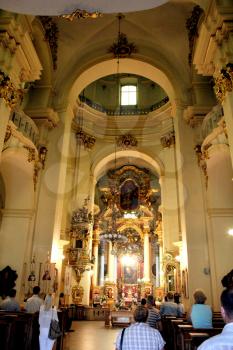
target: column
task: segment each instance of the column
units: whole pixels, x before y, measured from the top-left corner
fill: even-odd
[[[104,286],[104,245],[101,241],[100,252],[100,286]]]
[[[94,261],[93,278],[93,285],[96,286],[97,286],[98,282],[98,253],[99,243],[99,239],[98,241],[95,237],[95,239],[93,239],[93,253]]]
[[[9,119],[11,110],[10,109],[6,104],[4,99],[0,98],[0,118],[1,122],[0,133],[0,157],[1,159],[1,155],[4,143],[5,136],[7,128],[8,121]]]
[[[148,231],[145,231],[144,234],[144,274],[143,279],[144,277],[144,282],[150,282],[150,254],[149,239],[149,235]]]
[[[192,293],[197,287],[198,280],[198,287],[204,290],[208,297],[208,302],[212,303],[210,276],[205,274],[204,269],[209,266],[209,254],[205,213],[206,211],[204,200],[205,190],[194,150],[195,144],[195,130],[188,126],[183,117],[184,111],[181,105],[176,107],[174,118],[174,123],[176,139],[177,169],[178,176],[179,202],[183,247],[183,251],[181,259],[181,270],[188,268],[188,281],[189,297],[192,302]]]
[[[109,282],[113,282],[114,280],[114,255],[112,253],[112,242],[108,242],[108,274]]]
[[[222,289],[221,280],[224,275],[232,269],[233,237],[228,235],[228,230],[233,227],[233,194],[232,167],[230,153],[228,145],[224,144],[215,144],[208,149],[207,166],[208,179],[207,198],[207,209],[209,221],[208,238],[210,249],[210,270],[206,270],[205,274],[209,274],[211,278],[213,298],[213,308],[217,311],[220,307],[220,296]]]

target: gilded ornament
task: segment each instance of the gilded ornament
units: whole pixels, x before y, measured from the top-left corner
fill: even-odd
[[[95,19],[103,16],[103,14],[97,11],[93,12],[89,12],[85,10],[77,9],[75,11],[70,14],[62,15],[59,17],[66,19],[70,21],[72,21],[76,19],[84,19],[88,18]]]
[[[163,148],[169,148],[173,145],[175,145],[175,133],[176,132],[173,131],[169,132],[169,133],[165,135],[160,138],[161,144]]]
[[[10,80],[10,79],[4,72],[0,71],[0,98],[3,98],[8,106],[11,108],[13,108],[22,101],[23,93],[23,91],[19,89],[16,89]]]
[[[7,125],[6,133],[5,134],[4,143],[5,143],[9,140],[12,133],[12,131],[10,125]]]
[[[122,148],[124,149],[128,149],[132,148],[137,147],[138,142],[136,138],[130,134],[126,134],[117,138],[116,143],[117,141],[117,146]]]
[[[188,60],[190,65],[191,65],[192,59],[193,51],[195,40],[198,36],[198,26],[199,20],[203,12],[203,9],[199,6],[198,5],[194,7],[192,11],[191,17],[187,19],[186,24],[186,28],[188,31],[189,47],[189,51]]]
[[[45,31],[45,39],[48,43],[50,47],[52,58],[54,71],[55,70],[57,69],[57,61],[58,41],[58,34],[59,32],[57,24],[53,21],[52,17],[46,16],[39,16],[40,19]]]
[[[137,51],[137,49],[134,43],[129,43],[127,36],[123,33],[119,33],[118,38],[110,47],[108,50],[108,52],[113,54],[114,56],[114,58],[125,58],[131,56],[132,53],[136,53]]]
[[[24,146],[24,148],[28,150],[28,162],[31,162],[36,160],[36,152],[34,148],[28,146]]]
[[[227,92],[231,92],[233,89],[233,65],[232,63],[228,63],[220,72],[216,78],[215,76],[215,82],[214,89],[217,99],[222,103],[225,98]]]
[[[76,135],[77,139],[81,141],[85,149],[89,149],[90,150],[94,147],[96,139],[95,137],[87,133],[86,134],[80,126],[78,130],[76,133]]]

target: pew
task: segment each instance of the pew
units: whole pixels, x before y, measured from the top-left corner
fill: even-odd
[[[201,333],[206,333],[211,337],[220,333],[221,333],[223,327],[219,328],[197,329],[192,327],[192,325],[184,324],[178,324],[177,329],[178,327],[178,333],[176,338],[177,344],[177,349],[182,350],[187,350],[189,346],[190,340],[190,333],[196,333],[194,334]],[[195,336],[198,337],[198,335]]]
[[[39,350],[39,332],[38,313],[32,314],[27,313],[23,312],[16,312],[0,311],[0,340],[1,350],[13,350],[17,349],[30,350]],[[58,311],[58,316],[60,325],[62,332],[62,336],[57,339],[55,347],[56,350],[63,350],[63,338],[65,330],[65,323],[66,313],[64,312]]]
[[[198,332],[190,332],[189,335],[189,340],[187,346],[188,344],[188,350],[196,350],[201,343],[210,337],[210,335],[208,333],[204,332],[196,333]]]

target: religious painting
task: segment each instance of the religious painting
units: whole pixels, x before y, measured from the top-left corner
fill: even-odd
[[[186,269],[182,271],[182,292],[185,298],[189,298],[188,285],[188,273],[187,269]]]
[[[135,266],[124,266],[123,272],[124,276],[123,275],[124,279],[123,277],[124,281],[124,284],[137,284],[137,267]]]
[[[128,211],[136,210],[138,208],[139,204],[139,190],[135,183],[131,180],[130,179],[125,181],[121,188],[120,197],[120,205],[123,210]]]

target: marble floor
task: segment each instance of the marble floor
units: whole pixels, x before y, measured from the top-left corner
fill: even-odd
[[[100,321],[72,321],[72,327],[75,331],[67,334],[65,337],[63,350],[115,350],[115,343],[116,337],[121,328],[108,329],[104,327],[104,322]]]

